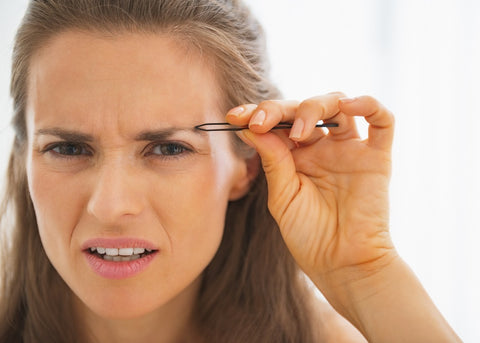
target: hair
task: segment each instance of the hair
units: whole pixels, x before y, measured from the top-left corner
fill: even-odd
[[[3,234],[0,321],[0,342],[80,342],[84,340],[82,330],[71,308],[72,293],[48,260],[40,240],[33,205],[29,194],[25,167],[27,141],[25,112],[26,108],[29,68],[34,54],[60,33],[75,30],[113,35],[125,33],[160,33],[169,35],[181,43],[199,49],[213,61],[216,75],[223,92],[225,110],[244,103],[255,103],[280,97],[280,93],[270,81],[262,29],[245,5],[236,0],[32,0],[17,33],[13,53],[11,92],[14,107],[13,124],[15,134],[7,172],[6,192],[1,211]],[[260,171],[247,195],[228,204],[223,239],[215,256],[203,273],[202,284],[194,310],[194,321],[204,342],[314,342],[316,337],[309,305],[310,293],[305,279],[291,256],[267,207],[267,190],[264,173]],[[235,144],[236,150],[244,155],[248,148],[237,140]]]

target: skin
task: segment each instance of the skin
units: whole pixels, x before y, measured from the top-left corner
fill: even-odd
[[[34,57],[31,67],[27,113],[29,146],[27,161],[28,184],[36,213],[41,240],[51,262],[76,296],[75,309],[85,321],[84,325],[101,341],[176,341],[185,332],[192,332],[189,322],[191,309],[198,290],[200,275],[213,257],[220,243],[228,200],[239,198],[247,191],[249,178],[245,162],[234,154],[227,133],[206,134],[190,130],[199,123],[218,120],[221,115],[219,94],[214,76],[195,53],[181,48],[168,38],[157,35],[125,35],[107,38],[69,31],[55,38]],[[160,252],[144,272],[125,279],[115,280],[104,278],[96,274],[87,263],[81,248],[85,240],[96,238],[134,237],[151,241]],[[172,142],[188,148],[172,155],[162,155],[162,148]],[[169,130],[166,137],[138,137],[146,132]],[[76,137],[66,137],[64,132],[75,133]]]
[[[34,204],[41,238],[49,259],[76,296],[75,307],[88,331],[100,341],[128,342],[146,340],[169,342],[194,341],[181,333],[194,331],[190,323],[190,312],[198,290],[199,276],[216,252],[222,235],[227,200],[239,198],[248,190],[250,167],[233,153],[226,133],[200,134],[185,130],[197,124],[221,119],[219,88],[212,73],[195,53],[181,48],[170,39],[159,35],[124,35],[107,38],[92,34],[69,32],[58,36],[33,59],[29,83],[27,120],[29,143],[27,170],[30,193]],[[337,311],[358,329],[369,342],[455,342],[459,340],[438,311],[414,275],[398,255],[391,241],[388,228],[388,187],[391,165],[390,159],[394,122],[392,114],[372,97],[346,98],[342,93],[332,93],[303,101],[267,101],[260,104],[245,104],[227,113],[226,119],[234,124],[250,126],[238,136],[258,151],[268,182],[270,211],[278,223],[286,244],[297,262]],[[83,241],[96,237],[135,237],[149,240],[158,246],[159,254],[146,271],[128,279],[118,280],[105,279],[94,273],[86,263],[81,248]],[[360,342],[364,339],[330,308],[319,304],[319,315],[328,331],[326,342]],[[74,149],[80,155],[61,157],[59,147],[59,128],[84,135]],[[158,144],[173,141],[188,146],[188,151],[172,157],[158,155]],[[368,138],[360,140],[353,116],[363,116],[370,125]],[[145,140],[144,131],[172,129],[176,132],[159,140]],[[340,125],[326,132],[313,128],[318,120],[334,121]],[[290,131],[269,131],[282,120],[295,123]]]
[[[391,154],[394,126],[394,116],[374,98],[367,96],[349,98],[341,93],[331,93],[300,102],[288,101],[266,101],[258,105],[248,104],[228,112],[227,119],[233,124],[250,126],[239,134],[240,138],[255,148],[261,157],[268,184],[270,211],[278,223],[286,244],[297,262],[337,311],[358,329],[369,342],[460,342],[458,337],[441,315],[413,273],[398,255],[392,243],[389,232],[388,193],[391,165]],[[354,116],[364,117],[369,124],[368,138],[361,139],[355,125]],[[314,127],[319,120],[335,122],[340,125],[325,132]],[[270,131],[273,126],[284,121],[294,123],[291,132]],[[350,335],[345,341],[358,341]],[[335,320],[338,326],[342,325],[341,321]]]

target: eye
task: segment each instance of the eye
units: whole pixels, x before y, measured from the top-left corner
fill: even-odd
[[[61,157],[68,157],[83,156],[87,155],[90,156],[91,154],[90,150],[84,144],[80,143],[68,142],[60,142],[51,144],[44,149],[43,152],[50,152]]]
[[[156,143],[152,144],[148,150],[147,155],[173,156],[178,156],[192,151],[192,150],[179,143],[173,142],[168,142],[166,143]]]

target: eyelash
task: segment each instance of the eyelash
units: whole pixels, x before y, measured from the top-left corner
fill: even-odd
[[[172,141],[173,142],[155,142],[150,144],[145,147],[142,152],[146,156],[155,156],[159,158],[166,159],[178,158],[185,157],[185,155],[193,152],[194,150],[181,143]],[[158,147],[162,148],[171,149],[180,149],[180,152],[175,152],[171,153],[171,151],[166,153],[166,155],[164,150],[159,154],[152,152]]]
[[[52,154],[55,158],[70,159],[84,157],[93,155],[90,148],[86,144],[82,143],[72,142],[55,142],[57,143],[52,143],[47,146],[40,152],[44,154],[47,153]],[[80,150],[80,153],[65,153],[65,151],[60,150],[55,152],[55,149],[66,149],[71,148]]]
[[[58,142],[47,145],[40,153],[51,153],[54,157],[64,159],[71,159],[76,158],[89,157],[93,155],[92,149],[87,145],[83,143],[71,142]],[[163,159],[180,158],[191,152],[194,150],[181,143],[177,142],[155,142],[148,145],[141,151],[144,156],[152,156]],[[66,148],[75,149],[78,153],[69,153],[64,150],[54,151],[57,149],[68,149]],[[159,147],[161,149],[160,153],[155,153],[154,150]],[[173,148],[176,151],[172,151]]]

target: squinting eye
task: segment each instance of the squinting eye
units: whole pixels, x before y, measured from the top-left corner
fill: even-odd
[[[51,151],[59,155],[66,156],[71,156],[90,155],[90,153],[86,147],[83,144],[67,142],[64,142],[60,143],[56,143],[53,145],[47,148],[46,151]]]
[[[188,151],[189,151],[189,149],[180,144],[176,143],[161,143],[159,144],[155,144],[149,153],[152,154],[157,155],[161,155],[172,156],[179,155]]]

